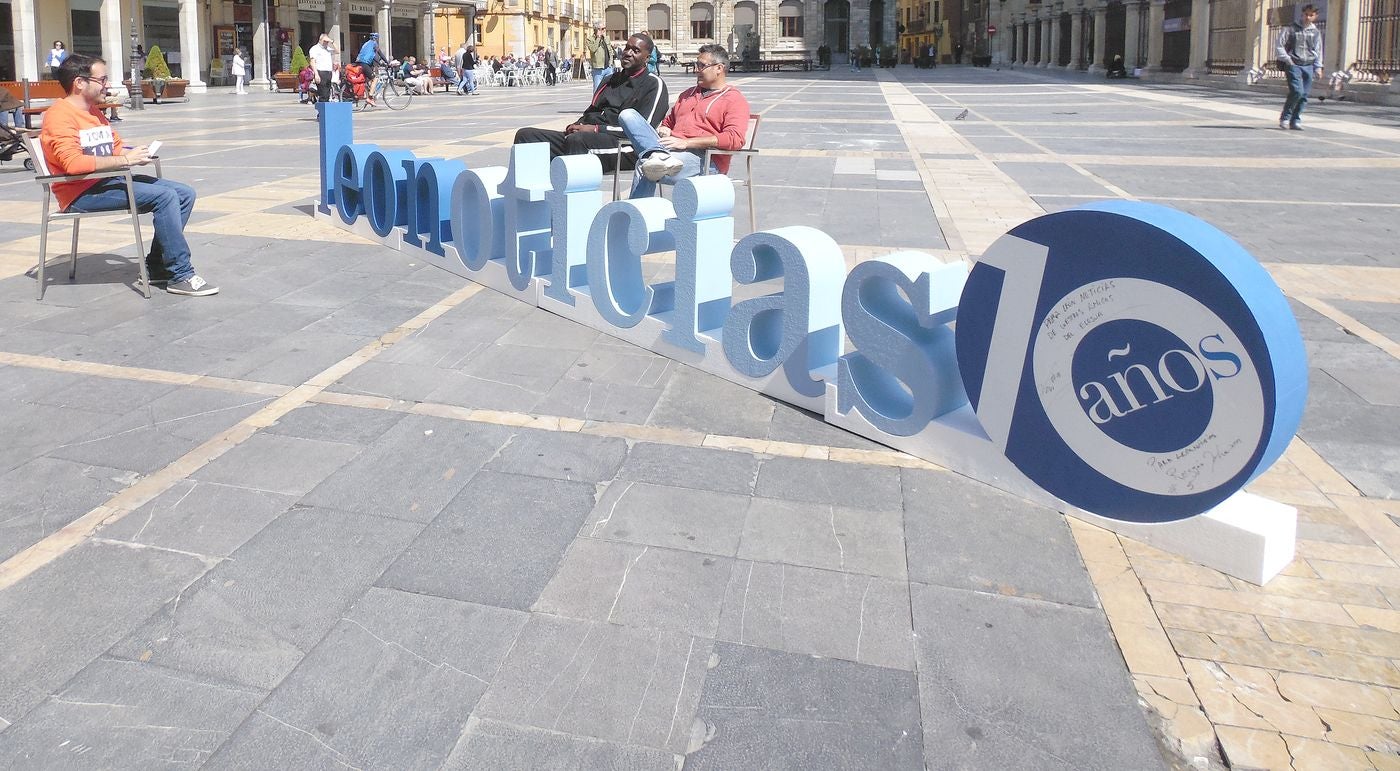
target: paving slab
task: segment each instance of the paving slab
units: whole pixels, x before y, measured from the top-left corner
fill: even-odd
[[[332,762],[358,767],[419,768],[440,766],[455,745],[472,710],[526,622],[527,614],[383,589],[370,589],[215,755],[208,766],[216,768],[288,768]]]
[[[124,636],[126,632],[205,573],[210,565],[195,556],[168,551],[91,541],[67,553],[30,576],[28,580],[0,593],[0,688],[0,719],[10,725],[62,688],[66,682]]]
[[[914,583],[911,590],[923,724],[923,749],[929,765],[957,767],[1100,769],[1163,768],[1158,746],[1135,706],[1136,698],[1117,665],[1119,654],[1100,615],[1088,609]]]
[[[377,584],[417,593],[528,611],[557,571],[559,561],[594,504],[594,485],[483,470],[474,475],[461,491],[396,559]]]
[[[705,743],[686,760],[689,769],[859,769],[863,768],[918,769],[924,767],[918,693],[913,673],[800,654],[721,642],[715,644],[715,661],[707,675],[696,718],[704,724]]]

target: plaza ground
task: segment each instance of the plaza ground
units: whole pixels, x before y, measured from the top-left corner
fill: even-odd
[[[1299,507],[1298,559],[1260,588],[1054,513],[826,425],[816,417],[511,300],[310,217],[317,179],[315,121],[291,96],[212,93],[123,115],[127,140],[164,140],[165,173],[201,193],[189,231],[197,269],[224,290],[210,299],[134,292],[130,229],[115,221],[85,224],[77,282],[56,266],[44,301],[33,300],[40,189],[15,162],[0,166],[0,696],[0,768],[540,768],[1181,768],[1198,756],[1217,767],[1400,768],[1400,114],[1389,108],[1311,104],[1304,133],[1278,131],[1273,97],[1036,73],[943,68],[736,77],[763,121],[757,176],[760,226],[813,225],[835,237],[851,262],[909,247],[949,260],[975,257],[1007,229],[1038,214],[1101,198],[1133,198],[1172,205],[1218,225],[1258,257],[1288,295],[1311,354],[1312,390],[1300,437],[1252,490]],[[406,112],[356,115],[356,140],[502,166],[516,126],[570,123],[588,96],[584,85],[417,98]]]

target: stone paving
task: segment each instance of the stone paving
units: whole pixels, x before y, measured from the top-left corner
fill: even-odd
[[[1299,440],[1253,490],[1299,507],[1299,558],[1267,586],[1258,588],[1025,502],[823,424],[813,416],[505,298],[309,217],[315,186],[315,121],[288,96],[211,94],[126,115],[125,137],[165,140],[166,171],[202,194],[190,230],[197,267],[224,289],[212,299],[134,293],[129,228],[101,220],[85,226],[77,282],[57,270],[44,302],[33,301],[39,189],[14,163],[0,173],[0,767],[711,768],[1400,768],[1400,250],[1400,121],[1385,107],[1314,105],[1304,134],[1273,131],[1274,101],[1227,92],[965,68],[738,78],[764,123],[758,172],[760,225],[812,224],[833,235],[853,262],[899,248],[920,248],[946,259],[974,258],[1011,225],[1088,199],[1126,197],[1166,203],[1211,220],[1256,253],[1291,297],[1313,360],[1313,392]],[[503,164],[514,126],[567,124],[587,94],[575,85],[417,99],[407,112],[357,115],[357,138],[485,164]]]

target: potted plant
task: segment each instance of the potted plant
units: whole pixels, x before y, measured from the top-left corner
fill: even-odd
[[[301,70],[307,66],[309,62],[301,47],[297,46],[293,50],[290,62],[290,72],[280,72],[274,74],[277,91],[289,90],[296,91],[298,87],[298,77]]]
[[[826,45],[821,45],[817,50],[818,65],[829,68],[831,64],[831,51],[830,47]]]
[[[147,55],[146,65],[142,70],[141,92],[144,99],[148,99],[154,104],[158,104],[161,99],[184,98],[188,80],[174,78],[159,47],[153,45]],[[135,91],[132,81],[128,80],[124,82],[130,92]]]
[[[165,91],[172,74],[161,50],[158,45],[152,45],[147,57],[145,69],[143,75],[147,73],[150,80],[153,97],[152,102],[158,104]]]
[[[866,68],[871,66],[872,62],[872,53],[870,48],[865,45],[856,46],[854,53],[861,67]]]

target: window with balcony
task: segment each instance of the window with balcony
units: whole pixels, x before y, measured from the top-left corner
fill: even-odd
[[[649,6],[647,13],[648,25],[648,34],[655,40],[664,40],[669,41],[671,37],[671,13],[670,6],[662,3],[657,3]]]
[[[778,8],[779,24],[779,36],[786,38],[801,38],[803,34],[803,3],[799,0],[782,0]]]
[[[714,37],[714,15],[713,6],[708,3],[696,3],[690,7],[691,39],[712,40]]]

